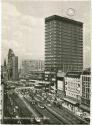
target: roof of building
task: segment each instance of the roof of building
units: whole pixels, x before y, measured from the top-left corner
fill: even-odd
[[[57,20],[64,21],[76,24],[80,26],[83,26],[83,23],[79,21],[75,21],[75,20],[64,17],[63,17],[56,15],[52,15],[52,16],[45,18],[45,22],[48,22],[52,20]]]
[[[90,75],[91,73],[91,69],[89,68],[85,68],[87,69],[83,70],[82,75]]]
[[[61,71],[60,73],[60,70],[57,74],[57,77],[64,77],[65,75],[65,73]]]
[[[70,71],[66,73],[65,77],[69,77],[76,78],[80,78],[80,75],[83,73],[79,71]]]
[[[15,56],[15,55],[12,49],[9,49],[8,54],[9,58],[11,56]]]

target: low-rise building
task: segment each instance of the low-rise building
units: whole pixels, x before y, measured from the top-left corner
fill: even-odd
[[[63,106],[71,111],[75,114],[81,110],[78,108],[78,107],[80,103],[81,97],[81,93],[82,95],[81,90],[81,86],[80,77],[82,72],[77,71],[73,72],[75,71],[70,71],[72,72],[67,72],[65,76],[65,92],[66,96],[62,99],[64,100]]]
[[[82,74],[81,77],[82,91],[81,102],[81,106],[80,107],[85,110],[88,111],[90,111],[90,104],[91,90],[91,72],[89,68],[87,69],[85,69]]]
[[[27,79],[40,80],[44,80],[44,71],[29,71],[25,76],[26,80]]]
[[[58,71],[57,76],[57,96],[62,99],[65,95],[65,81],[64,76],[65,78],[65,73],[61,71]]]
[[[91,81],[90,70],[88,69],[82,72],[74,71],[76,72],[67,72],[65,76],[65,90],[66,96],[63,98],[64,102],[62,105],[63,106],[69,110],[76,115],[81,117],[83,119],[91,119],[89,118],[90,114],[90,89]]]
[[[57,82],[57,76],[56,72],[49,71],[45,71],[45,81],[49,81],[50,83],[50,85],[55,91],[57,87],[56,80]]]
[[[82,95],[81,88],[80,77],[82,72],[74,71],[76,72],[67,72],[65,78],[65,88],[66,96],[71,97],[75,99],[77,102],[79,100],[80,102],[81,96]]]

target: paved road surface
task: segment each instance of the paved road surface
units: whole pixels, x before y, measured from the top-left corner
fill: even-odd
[[[46,116],[48,119],[48,123],[51,124],[62,124],[63,125],[65,123],[63,121],[59,119],[45,108],[43,109],[42,110],[39,106],[38,108],[38,105],[32,105],[30,101],[26,99],[26,100],[31,106],[32,107],[36,109],[38,113],[42,116]]]

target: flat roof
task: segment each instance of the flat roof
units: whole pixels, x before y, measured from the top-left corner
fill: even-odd
[[[71,19],[64,17],[62,17],[58,15],[53,15],[45,18],[45,22],[48,22],[53,20],[57,20],[64,21],[76,24],[80,26],[83,26],[83,23],[82,22]]]
[[[62,99],[74,105],[78,104],[78,102],[66,97]]]
[[[87,69],[83,70],[82,75],[91,75],[91,68],[85,68]]]
[[[80,78],[80,75],[83,73],[79,71],[70,71],[66,73],[65,77],[69,77],[76,78]]]

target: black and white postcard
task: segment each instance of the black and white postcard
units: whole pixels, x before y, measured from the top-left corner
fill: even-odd
[[[13,125],[11,124],[36,125],[89,125],[91,120],[91,56],[91,39],[90,35],[91,31],[90,25],[91,23],[90,18],[91,4],[90,0],[1,0],[1,23],[2,27],[1,28],[1,73],[0,104],[0,122],[4,125],[6,124]]]

